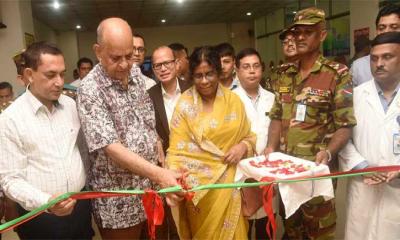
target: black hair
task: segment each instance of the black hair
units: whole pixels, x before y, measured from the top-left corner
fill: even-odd
[[[195,69],[204,61],[206,61],[217,73],[219,75],[221,74],[222,70],[220,58],[217,51],[216,51],[215,47],[209,46],[203,46],[195,48],[189,59],[189,67],[190,75],[192,76],[194,72]]]
[[[245,57],[255,55],[257,56],[264,70],[264,64],[258,51],[253,48],[246,48],[242,50],[237,54],[235,61],[235,64],[238,69],[240,66],[240,60]]]
[[[145,45],[145,41],[143,36],[142,35],[137,33],[133,33],[133,37],[140,38],[142,39],[144,45]]]
[[[37,70],[38,66],[40,65],[41,61],[40,59],[42,54],[59,55],[63,55],[62,52],[55,44],[43,41],[39,42],[36,42],[30,45],[24,53],[23,55],[24,59],[25,67],[28,68],[32,68],[33,70]]]
[[[232,45],[228,43],[224,42],[226,43],[223,43],[219,44],[215,47],[218,53],[220,58],[227,56],[232,56],[230,57],[235,58],[235,51]]]
[[[8,82],[0,82],[0,90],[6,89],[10,89],[11,92],[13,90],[12,85]]]
[[[380,9],[380,10],[376,18],[375,24],[377,28],[380,18],[386,16],[393,14],[397,14],[397,15],[400,19],[400,6],[392,4],[388,4],[384,6]]]
[[[382,44],[388,44],[392,43],[396,44],[400,44],[400,32],[388,32],[377,35],[371,42],[371,47]]]
[[[183,44],[179,43],[172,43],[167,46],[172,49],[175,52],[175,51],[179,51],[184,50],[188,56],[188,50]],[[175,55],[175,53],[173,54]]]
[[[90,63],[93,68],[93,64],[92,60],[86,57],[83,57],[79,59],[77,63],[77,68],[79,69],[82,64],[85,63]]]

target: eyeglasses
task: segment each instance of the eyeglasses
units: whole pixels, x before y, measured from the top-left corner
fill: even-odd
[[[248,71],[252,69],[256,71],[257,70],[258,70],[262,67],[261,64],[257,63],[256,63],[252,65],[248,64],[244,64],[240,66],[240,68],[246,71]]]
[[[286,46],[290,44],[293,44],[294,46],[295,42],[294,39],[286,39],[282,41],[282,45]]]
[[[138,48],[134,47],[133,46],[133,51],[134,53],[137,52],[141,54],[145,52],[146,49],[143,47],[136,47]]]
[[[154,70],[160,70],[162,67],[163,66],[166,68],[171,69],[174,64],[175,64],[175,60],[169,60],[171,61],[167,61],[159,63],[154,63],[152,67],[153,67]]]
[[[211,71],[204,74],[200,73],[198,73],[193,75],[193,79],[199,81],[201,81],[204,77],[207,80],[211,81],[212,80],[216,77],[216,75],[215,71]]]

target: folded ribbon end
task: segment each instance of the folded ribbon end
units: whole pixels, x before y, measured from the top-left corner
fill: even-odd
[[[164,213],[163,202],[161,198],[155,191],[151,190],[145,190],[145,192],[143,196],[142,197],[142,201],[147,218],[148,228],[149,235],[152,240],[156,238],[155,229],[157,224],[158,225],[162,225],[164,217]]]

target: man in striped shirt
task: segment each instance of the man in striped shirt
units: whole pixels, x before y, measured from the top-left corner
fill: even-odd
[[[65,69],[64,58],[61,51],[54,45],[43,42],[31,44],[24,54],[25,62],[24,76],[29,80],[27,90],[9,107],[0,116],[0,183],[6,196],[16,202],[19,215],[24,214],[47,203],[63,193],[79,191],[83,189],[85,185],[86,175],[78,144],[78,137],[80,125],[75,103],[72,99],[61,94],[63,89]],[[78,201],[71,199],[66,199],[49,208],[47,212],[20,226],[17,231],[21,239],[91,239],[93,234],[91,227],[90,206],[87,200]]]

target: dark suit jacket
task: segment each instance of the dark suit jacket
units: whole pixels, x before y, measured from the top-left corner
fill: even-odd
[[[170,134],[169,128],[168,121],[165,109],[164,104],[162,93],[161,84],[159,81],[158,83],[149,89],[148,92],[153,103],[155,109],[156,125],[156,130],[163,143],[163,148],[165,155],[169,145],[169,132]],[[182,93],[186,90],[192,85],[186,81],[178,80],[178,82],[181,92]]]

